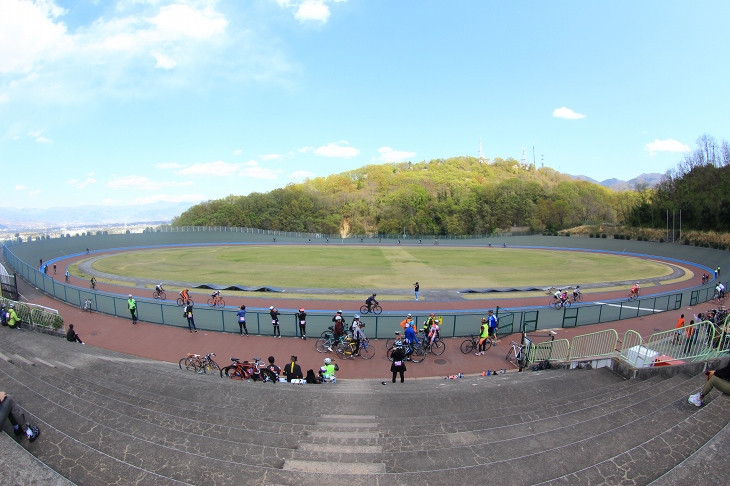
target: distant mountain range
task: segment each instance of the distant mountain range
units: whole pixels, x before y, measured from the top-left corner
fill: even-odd
[[[28,208],[21,209],[11,208],[0,208],[0,229],[13,231],[29,228],[71,228],[103,224],[126,224],[153,223],[162,224],[167,223],[193,205],[189,203],[162,203],[128,206],[111,206],[95,205],[72,207],[55,207],[46,209]]]
[[[598,184],[616,191],[629,190],[634,190],[640,185],[644,185],[648,187],[655,187],[665,175],[657,173],[640,174],[639,176],[628,181],[624,181],[614,178],[605,180],[600,182],[586,176],[576,175],[569,176],[578,180],[582,180]]]

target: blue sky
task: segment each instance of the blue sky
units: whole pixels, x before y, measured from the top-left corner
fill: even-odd
[[[2,206],[43,208],[92,204],[127,205],[165,201],[190,203],[282,187],[290,183],[377,163],[479,155],[479,142],[486,158],[527,158],[554,169],[597,179],[625,179],[675,168],[700,135],[709,134],[720,140],[729,138],[730,110],[727,23],[730,1],[645,1],[331,0],[0,0],[0,163],[3,169]]]

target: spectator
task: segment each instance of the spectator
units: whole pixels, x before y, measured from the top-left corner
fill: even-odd
[[[283,372],[284,376],[287,378],[287,382],[291,382],[293,378],[294,379],[303,379],[303,374],[300,365],[297,364],[297,356],[291,356],[291,362],[285,368]]]
[[[416,283],[415,281],[414,288],[415,300],[418,301],[419,299],[419,294],[420,286],[418,280]],[[420,239],[419,242],[420,244]]]
[[[714,388],[716,388],[726,395],[730,395],[730,361],[723,368],[711,371],[706,371],[707,381],[701,392],[690,396],[688,402],[698,407],[702,406],[704,397]]]
[[[269,307],[270,312],[271,320],[273,328],[273,333],[274,337],[282,338],[281,337],[279,319],[280,312],[273,305]]]
[[[301,339],[306,340],[306,313],[304,308],[299,308],[298,312],[296,313],[295,317],[299,326],[300,333]]]
[[[237,312],[237,316],[241,335],[245,334],[248,337],[248,333],[246,323],[246,306],[241,304],[239,311]]]
[[[411,325],[412,321],[412,314],[409,313],[404,320],[403,319],[400,323],[401,328],[404,330]]]
[[[3,391],[0,391],[0,408],[8,410],[8,420],[12,426],[15,435],[20,436],[24,431],[26,436],[30,442],[34,442],[40,434],[40,430],[36,427],[29,424],[25,424],[21,425],[17,420],[14,413],[15,405],[14,401]]]
[[[685,344],[684,348],[683,350],[685,354],[689,354],[692,350],[692,346],[693,346],[697,339],[698,334],[694,326],[695,321],[691,320],[689,324],[685,330],[687,338]]]
[[[338,364],[334,363],[332,359],[328,357],[324,359],[324,369],[320,369],[321,373],[322,382],[329,382],[336,383],[336,377],[335,372],[339,370]]]
[[[72,342],[77,342],[83,344],[83,343],[79,336],[74,330],[74,325],[69,323],[69,327],[66,336],[67,341]]]
[[[133,294],[129,294],[128,297],[128,308],[130,312],[133,324],[137,324],[137,305],[135,300],[132,295]]]
[[[404,381],[404,373],[406,370],[405,360],[406,358],[406,354],[403,348],[402,342],[397,339],[391,354],[392,361],[390,369],[392,373],[392,382],[395,383],[397,375],[400,374],[400,380],[402,384]]]
[[[481,322],[480,333],[479,335],[480,337],[478,345],[478,349],[476,353],[477,356],[484,355],[485,351],[485,344],[488,339],[489,341],[489,327],[487,318],[482,317]]]
[[[9,309],[7,315],[7,320],[8,326],[12,329],[20,329],[20,320],[15,310],[15,304],[10,302]]]
[[[0,323],[1,325],[6,327],[8,326],[8,322],[9,314],[6,308],[6,306],[4,302],[0,304]]]
[[[681,329],[685,324],[684,314],[681,314],[680,318],[679,318],[675,327],[675,331],[673,343],[678,345],[681,341],[682,335],[682,329]]]
[[[333,341],[335,345],[343,338],[344,332],[344,326],[342,316],[337,315],[334,319],[335,319],[334,331],[333,336]]]
[[[193,305],[192,301],[188,301],[185,307],[184,313],[184,317],[186,317],[188,324],[190,332],[191,333],[195,332],[196,333],[198,332],[194,322]]]
[[[275,358],[272,356],[268,356],[268,365],[264,370],[269,376],[271,380],[275,383],[279,381],[279,375],[281,374],[281,370],[275,363]]]

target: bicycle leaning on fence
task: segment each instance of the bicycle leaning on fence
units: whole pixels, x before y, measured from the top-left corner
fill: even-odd
[[[520,344],[512,340],[505,359],[511,362],[519,367],[524,367],[526,364],[526,358],[523,345]]]

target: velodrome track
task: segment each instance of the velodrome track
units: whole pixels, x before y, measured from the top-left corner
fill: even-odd
[[[63,304],[40,293],[30,287],[22,288],[25,298],[60,310],[66,323],[74,323],[77,330],[88,343],[129,354],[172,362],[189,352],[200,353],[215,352],[221,365],[230,357],[248,358],[274,355],[279,363],[296,354],[305,368],[318,368],[324,355],[314,352],[314,341],[291,338],[274,339],[267,336],[240,337],[232,334],[203,331],[191,335],[186,328],[140,323],[133,327],[129,320],[97,314],[90,315],[80,312],[76,307]],[[447,351],[440,357],[429,356],[423,363],[411,365],[408,373],[410,377],[440,376],[458,373],[479,373],[486,370],[510,368],[510,364],[504,360],[507,344],[518,336],[502,337],[502,344],[494,348],[483,357],[464,355],[457,350],[463,338],[447,339]],[[506,298],[490,294],[489,298],[429,301],[397,300],[387,302],[387,311],[397,313],[421,313],[436,309],[441,311],[482,310],[498,306],[502,308],[539,307],[544,312],[553,312],[545,307],[548,295],[525,298],[514,297]],[[659,330],[671,328],[681,312],[690,315],[711,308],[713,304],[703,304],[694,309],[686,306],[676,311],[651,315],[639,318],[569,329],[556,329],[558,339],[614,327],[621,335],[626,329],[633,329],[645,336]],[[361,302],[343,301],[332,299],[310,300],[288,299],[280,295],[272,296],[238,298],[226,296],[228,306],[244,303],[250,308],[267,309],[269,305],[275,305],[284,311],[304,307],[309,310],[356,312]],[[372,361],[347,360],[340,375],[344,378],[373,378],[387,376],[388,367],[384,345],[376,342],[376,356]],[[688,269],[684,280],[643,287],[643,296],[676,291],[701,284],[700,274],[708,268],[683,261],[682,266]],[[148,298],[151,291],[133,286],[111,285],[100,283],[97,288],[102,291]],[[586,294],[589,301],[608,301],[625,298],[626,289]],[[53,278],[63,279],[64,266],[87,256],[83,254],[63,259],[58,272]],[[85,288],[89,283],[73,277],[71,283]],[[474,332],[478,332],[479,322],[474,322]],[[539,341],[543,333],[538,331],[535,341]],[[646,257],[656,259],[652,254]],[[104,254],[99,249],[96,254]]]

